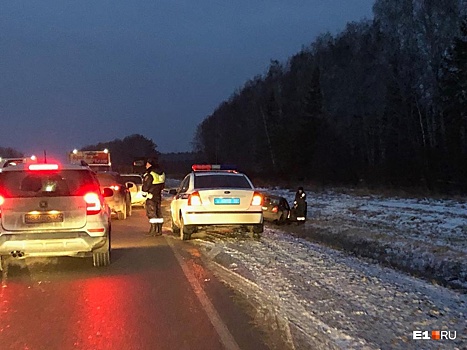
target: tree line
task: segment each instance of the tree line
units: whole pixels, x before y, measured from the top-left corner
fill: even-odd
[[[265,73],[254,77],[219,106],[197,126],[193,143],[195,152],[203,155],[205,161],[236,163],[244,170],[263,177],[316,182],[323,184],[357,184],[362,181],[368,184],[391,186],[425,187],[432,190],[467,189],[467,0],[376,0],[373,9],[374,19],[348,23],[344,31],[335,36],[326,32],[285,62],[273,60]]]
[[[101,150],[108,149],[111,156],[112,170],[122,173],[126,173],[141,172],[141,167],[134,167],[133,163],[135,159],[145,159],[150,157],[156,159],[159,163],[164,171],[169,175],[176,178],[181,178],[188,173],[191,169],[192,164],[196,163],[199,159],[197,155],[190,152],[168,153],[162,153],[157,150],[157,144],[151,139],[139,134],[133,134],[120,139],[116,139],[106,142],[100,142],[96,144],[88,145],[84,146],[81,150]]]

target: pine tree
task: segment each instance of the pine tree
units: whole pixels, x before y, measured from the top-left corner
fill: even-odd
[[[446,65],[444,71],[444,76],[441,85],[441,98],[442,102],[445,127],[445,142],[449,167],[455,180],[465,180],[467,173],[467,72],[467,17],[462,21],[461,28],[461,33],[459,37],[455,38],[453,46],[446,59]]]

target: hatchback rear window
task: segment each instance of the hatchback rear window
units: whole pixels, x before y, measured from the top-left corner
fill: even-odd
[[[198,189],[207,188],[230,188],[253,189],[250,183],[244,175],[211,174],[209,175],[196,175],[194,179],[194,188]]]
[[[10,197],[27,197],[50,196],[73,196],[82,195],[83,191],[99,189],[97,181],[90,171],[80,170],[61,170],[59,171],[42,171],[38,172],[30,171],[20,171],[4,172],[0,174],[0,189],[3,195]]]

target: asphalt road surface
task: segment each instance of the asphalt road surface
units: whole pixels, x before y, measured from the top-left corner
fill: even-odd
[[[42,259],[9,260],[7,269],[3,272],[0,293],[0,349],[155,349],[267,349],[263,334],[253,325],[246,306],[236,294],[216,279],[204,265],[196,246],[173,236],[170,230],[170,219],[164,225],[164,235],[159,237],[144,237],[149,226],[143,209],[134,209],[131,217],[124,221],[112,220],[112,263],[109,267],[98,268],[92,267],[92,259],[72,258],[67,257]]]

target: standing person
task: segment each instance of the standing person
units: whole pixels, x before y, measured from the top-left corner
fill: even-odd
[[[165,184],[165,174],[155,159],[149,158],[146,163],[146,171],[143,177],[142,191],[146,193],[146,214],[149,220],[150,225],[150,231],[145,235],[153,236],[157,236],[162,234],[163,217],[161,207],[161,192]]]
[[[294,203],[293,208],[295,219],[296,219],[298,223],[304,223],[306,219],[307,213],[307,209],[306,194],[304,191],[303,187],[299,187],[295,195]]]

